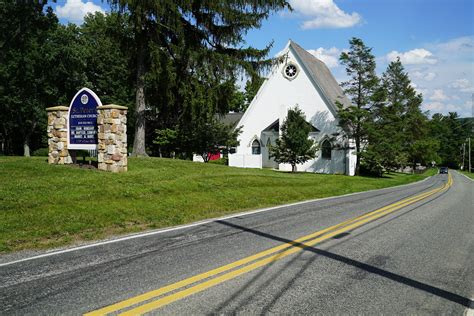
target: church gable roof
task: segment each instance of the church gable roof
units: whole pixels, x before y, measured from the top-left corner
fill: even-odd
[[[321,61],[294,42],[291,39],[289,45],[291,47],[304,66],[307,70],[311,78],[320,89],[332,108],[337,111],[336,101],[340,101],[344,108],[350,107],[351,103],[347,97],[345,96],[343,91],[334,77],[326,65]]]

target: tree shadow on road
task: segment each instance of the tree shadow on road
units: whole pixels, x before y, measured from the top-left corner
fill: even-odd
[[[270,239],[286,243],[294,247],[298,247],[303,250],[282,268],[276,273],[279,274],[288,269],[294,261],[299,259],[304,253],[310,252],[329,259],[352,266],[361,270],[405,285],[431,294],[466,307],[473,303],[470,299],[449,291],[397,274],[366,263],[361,262],[347,257],[306,245],[302,243],[263,232],[223,220],[217,221],[217,223],[224,225]],[[271,277],[250,294],[242,297],[244,291],[248,289],[267,273],[274,263],[265,266],[250,282],[246,283],[243,287],[238,289],[234,294],[216,308],[213,313],[221,312],[232,303],[238,300],[242,303],[248,302],[253,295],[259,293],[270,285],[275,278]],[[291,281],[282,288],[278,294],[273,297],[271,301],[264,307],[263,312],[269,312],[281,296],[290,289],[295,282],[312,263],[316,260],[317,256],[314,256],[295,274]],[[226,310],[226,312],[237,312],[237,308],[233,311]]]

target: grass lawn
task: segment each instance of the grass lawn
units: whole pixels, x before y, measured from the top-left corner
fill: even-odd
[[[0,254],[23,249],[50,248],[86,240],[100,239],[111,235],[182,224],[244,210],[264,207],[298,201],[386,187],[414,182],[436,173],[435,169],[420,175],[392,174],[384,178],[356,177],[302,173],[291,174],[269,170],[246,169],[176,160],[155,158],[139,159],[129,159],[129,173],[115,174],[68,166],[47,165],[45,158],[0,157]]]
[[[472,179],[474,179],[474,173],[471,172],[471,173],[467,171],[463,170],[456,170],[459,172],[467,176]]]

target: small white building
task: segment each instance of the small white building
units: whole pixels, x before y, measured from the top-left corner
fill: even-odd
[[[277,55],[282,61],[274,66],[269,76],[262,85],[250,105],[237,125],[242,127],[242,132],[239,138],[240,143],[235,153],[229,155],[229,166],[249,168],[263,168],[267,167],[291,172],[291,164],[278,164],[270,157],[268,148],[270,144],[274,144],[280,133],[280,127],[286,118],[288,109],[298,106],[304,113],[308,122],[312,125],[313,130],[309,135],[320,147],[316,158],[296,167],[298,171],[334,174],[341,174],[354,175],[356,157],[353,153],[352,141],[348,140],[343,129],[338,126],[338,120],[336,100],[346,107],[351,104],[325,64],[294,42],[290,40],[282,52]]]

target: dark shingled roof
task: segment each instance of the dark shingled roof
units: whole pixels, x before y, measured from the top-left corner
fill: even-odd
[[[229,125],[233,127],[237,127],[236,126],[244,114],[245,113],[240,113],[234,112],[236,113],[229,113],[218,117],[219,121],[224,124],[227,125]]]
[[[310,53],[294,42],[290,39],[290,45],[294,50],[298,57],[304,65],[312,79],[321,90],[321,91],[336,112],[338,109],[335,102],[339,101],[345,109],[351,105],[350,100],[345,96],[343,91],[325,64]]]

